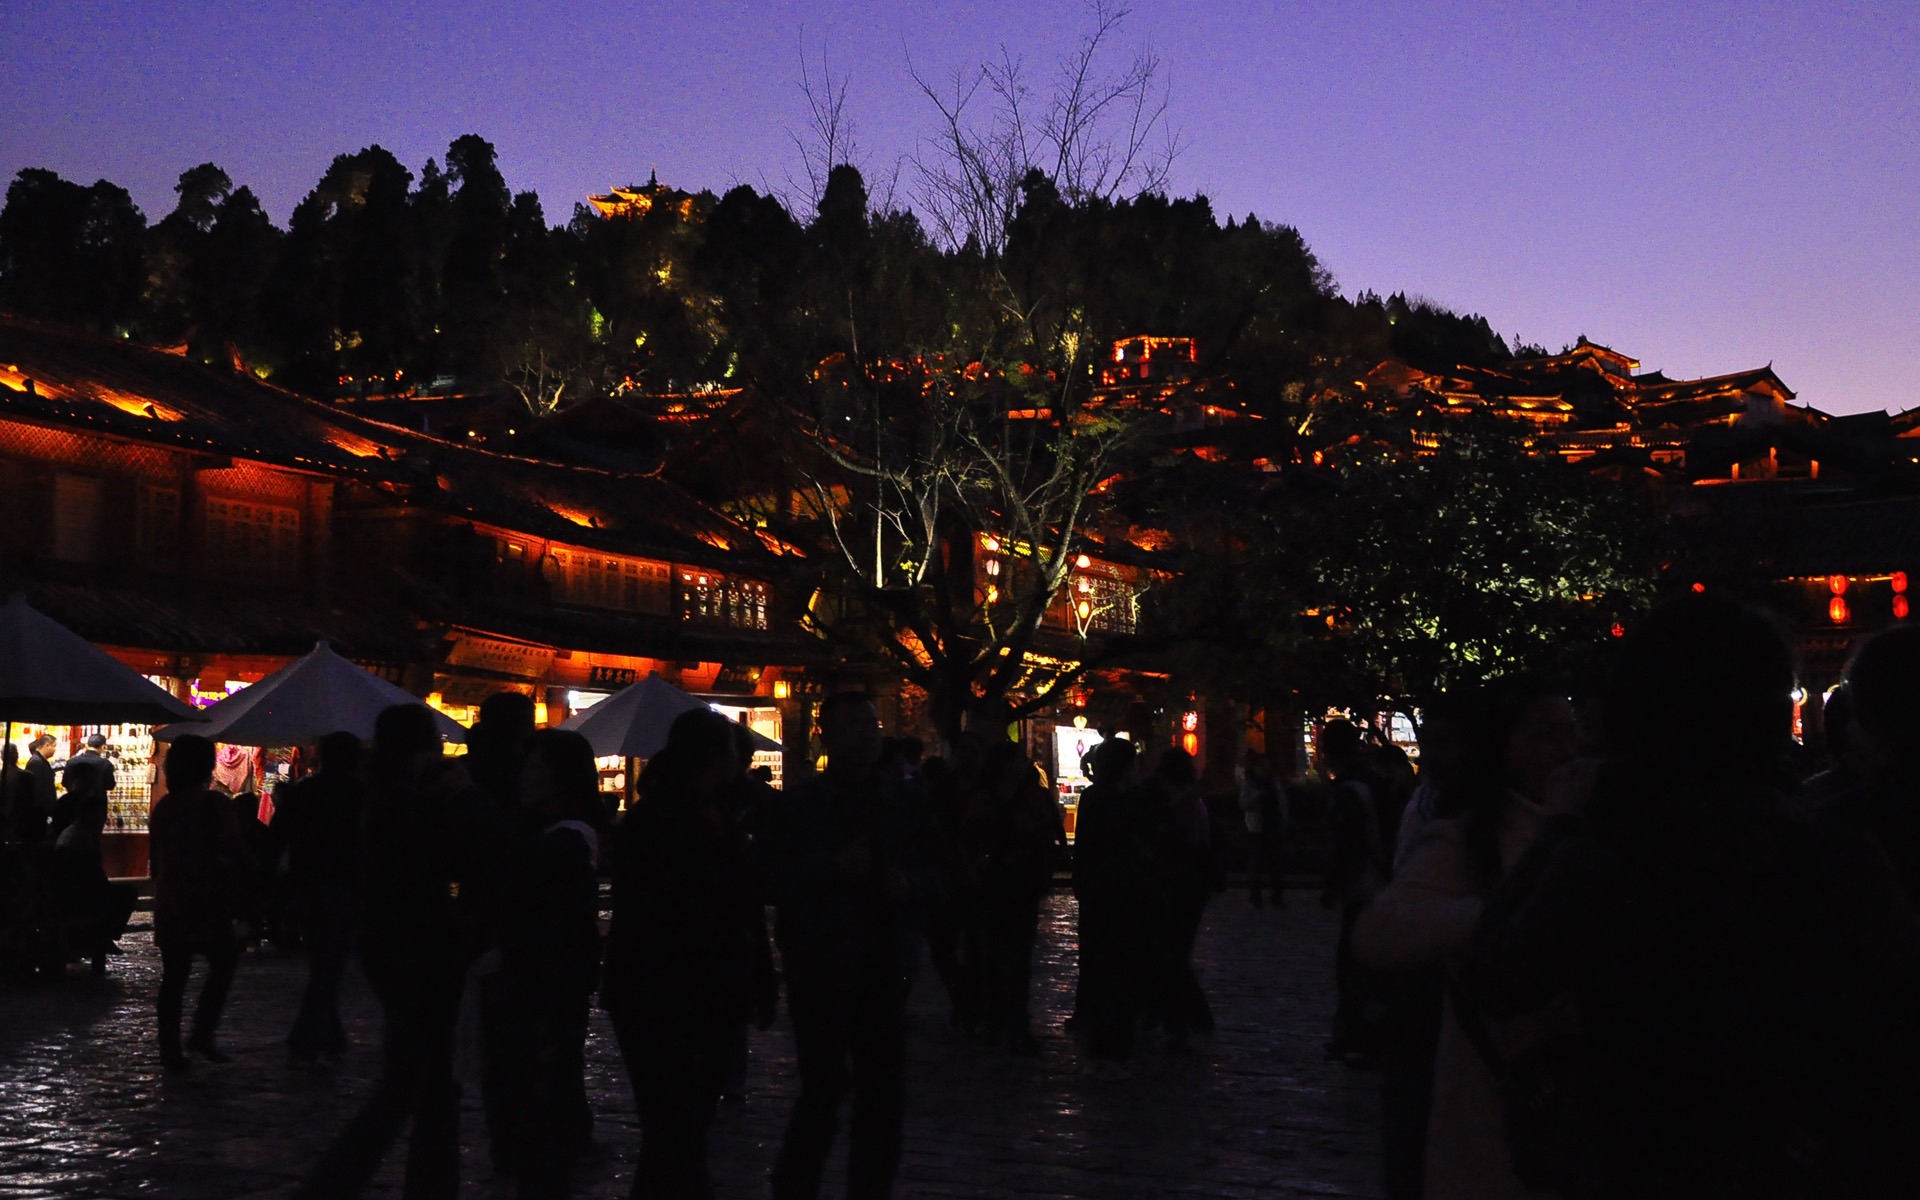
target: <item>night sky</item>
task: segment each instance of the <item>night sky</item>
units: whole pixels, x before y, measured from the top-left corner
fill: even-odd
[[[1247,3],[1138,0],[1113,64],[1145,43],[1161,56],[1173,88],[1171,118],[1187,148],[1175,164],[1174,192],[1209,194],[1218,210],[1295,224],[1347,293],[1402,290],[1487,315],[1498,332],[1557,348],[1583,333],[1679,378],[1772,364],[1803,402],[1841,412],[1920,405],[1912,379],[1920,319],[1920,3],[1880,3]],[[785,187],[800,162],[790,135],[806,124],[799,80],[803,51],[848,74],[863,166],[876,193],[933,123],[906,65],[938,78],[1011,46],[1040,84],[1086,23],[1076,3],[555,3],[8,0],[0,6],[0,173],[41,165],[86,183],[102,176],[128,187],[151,220],[166,214],[179,171],[209,159],[255,190],[281,224],[335,155],[378,141],[416,170],[463,132],[491,139],[511,187],[538,191],[555,223],[588,193],[648,176],[686,188]]]

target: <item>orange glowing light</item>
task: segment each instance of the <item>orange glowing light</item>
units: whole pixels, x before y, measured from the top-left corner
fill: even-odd
[[[1892,589],[1895,593],[1906,593],[1908,586],[1908,574],[1903,571],[1894,571],[1890,577],[1890,582]]]
[[[1837,574],[1829,577],[1828,584],[1833,595],[1842,596],[1847,592],[1849,581],[1847,576]]]
[[[1850,614],[1849,606],[1843,597],[1836,595],[1830,601],[1828,611],[1830,621],[1837,625],[1847,624]]]
[[[1181,747],[1188,755],[1197,757],[1199,749],[1199,740],[1196,733],[1187,733],[1182,736]]]
[[[1075,565],[1078,569],[1088,569],[1091,565],[1091,560],[1089,556],[1085,554],[1081,554],[1077,557]]]
[[[1181,723],[1183,730],[1190,732],[1196,731],[1198,724],[1198,713],[1193,711],[1188,711],[1182,714]]]
[[[1904,620],[1908,617],[1910,609],[1908,597],[1901,594],[1894,597],[1892,603],[1892,613],[1895,619]]]

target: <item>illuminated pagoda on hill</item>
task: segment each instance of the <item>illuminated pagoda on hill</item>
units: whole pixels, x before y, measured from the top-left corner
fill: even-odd
[[[648,184],[612,188],[608,194],[589,195],[589,202],[605,218],[644,219],[657,209],[665,208],[674,211],[682,222],[697,222],[704,219],[706,207],[703,196],[678,190],[658,182],[657,173],[650,172]]]

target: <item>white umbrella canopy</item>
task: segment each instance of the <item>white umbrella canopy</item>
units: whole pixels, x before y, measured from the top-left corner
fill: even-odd
[[[323,640],[311,652],[278,671],[202,711],[203,725],[169,726],[154,733],[162,741],[193,733],[224,744],[258,746],[296,746],[313,744],[332,732],[348,732],[371,740],[379,713],[390,706],[423,703],[418,697],[340,657]],[[464,741],[465,729],[456,722],[435,711],[436,725],[449,740]]]
[[[712,708],[709,704],[666,681],[657,672],[563,721],[560,728],[578,731],[586,737],[597,757],[651,758],[665,746],[673,720],[684,712]],[[780,750],[780,743],[748,729],[756,750]]]
[[[16,592],[0,609],[0,721],[66,725],[136,723],[198,720],[196,711],[78,635],[27,604],[23,595]]]

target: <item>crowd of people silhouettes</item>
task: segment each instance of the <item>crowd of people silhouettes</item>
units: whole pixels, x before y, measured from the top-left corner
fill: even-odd
[[[1319,733],[1330,848],[1323,901],[1339,913],[1331,1055],[1379,1069],[1386,1192],[1401,1197],[1886,1197],[1920,1195],[1920,913],[1920,799],[1908,755],[1920,741],[1920,627],[1894,627],[1862,645],[1825,710],[1832,762],[1803,781],[1791,731],[1795,669],[1784,640],[1764,616],[1718,596],[1689,596],[1651,613],[1617,645],[1611,676],[1571,701],[1564,681],[1515,675],[1446,695],[1424,713],[1421,773],[1339,720]],[[744,1091],[749,1027],[770,1028],[785,992],[800,1086],[769,1176],[776,1200],[816,1197],[846,1109],[848,1195],[890,1196],[902,1154],[909,1000],[924,946],[959,1034],[1013,1055],[1037,1055],[1029,982],[1045,897],[1068,858],[1060,805],[1021,746],[963,737],[946,758],[886,737],[871,697],[841,692],[819,706],[826,767],[777,792],[753,769],[747,731],[708,709],[682,714],[621,815],[604,806],[592,750],[578,733],[536,729],[531,701],[505,693],[484,704],[463,759],[446,758],[431,710],[408,704],[381,713],[370,751],[347,733],[321,740],[312,772],[275,797],[282,921],[304,941],[310,974],[286,1043],[292,1066],[330,1063],[348,1049],[339,992],[355,953],[383,1013],[381,1078],[308,1173],[302,1197],[357,1195],[406,1130],[406,1195],[458,1193],[461,1078],[477,1079],[495,1171],[526,1197],[565,1196],[594,1141],[584,1058],[595,997],[612,1025],[640,1121],[634,1197],[709,1197],[708,1134],[721,1106]],[[1226,884],[1192,756],[1170,746],[1139,774],[1135,743],[1109,736],[1089,753],[1071,860],[1080,968],[1072,1018],[1088,1076],[1123,1081],[1142,1031],[1171,1052],[1214,1025],[1192,958],[1207,904]],[[151,823],[159,1060],[170,1073],[227,1060],[216,1034],[241,947],[234,925],[257,865],[235,805],[213,789],[215,746],[191,735],[173,741]],[[1249,901],[1280,905],[1279,841],[1290,799],[1263,755],[1249,755],[1237,805],[1249,832]],[[105,793],[82,762],[63,814],[29,797],[8,811],[16,836],[62,824],[61,843],[83,858]],[[124,928],[130,895],[91,891],[108,942]],[[190,1030],[181,1030],[194,960],[207,963]],[[611,877],[610,920],[602,937],[600,879]]]

